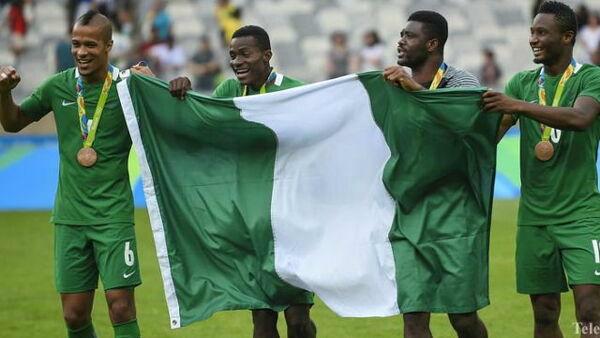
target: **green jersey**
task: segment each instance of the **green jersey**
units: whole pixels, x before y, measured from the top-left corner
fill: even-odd
[[[235,77],[224,81],[214,90],[213,97],[220,98],[227,98],[244,96],[244,87]],[[267,93],[283,90],[303,85],[304,83],[298,80],[277,73],[275,77],[274,81],[266,84],[265,88]],[[250,87],[248,87],[248,95],[252,95],[259,94],[259,90],[254,90]]]
[[[53,110],[57,129],[60,159],[58,187],[55,200],[52,221],[57,224],[88,225],[115,223],[133,223],[133,201],[128,172],[128,158],[131,146],[131,142],[117,93],[116,83],[119,79],[119,72],[115,69],[113,73],[113,80],[93,145],[98,155],[97,164],[87,169],[77,162],[77,154],[83,145],[79,121],[76,89],[77,73],[73,67],[51,77],[22,102],[20,108],[23,113],[37,121]],[[83,93],[87,117],[92,120],[98,102],[103,83],[94,84],[84,84]]]
[[[545,163],[537,159],[534,152],[535,146],[542,138],[542,130],[539,122],[524,116],[520,116],[521,139],[520,144],[521,183],[522,187],[518,220],[518,225],[539,226],[562,224],[588,218],[600,218],[600,194],[598,190],[598,184],[596,163],[598,146],[600,135],[600,122],[597,118],[589,128],[581,132],[552,129],[551,141],[555,150],[554,156]],[[600,68],[584,64],[566,83],[560,103],[561,107],[571,107],[579,96],[589,96],[600,102]],[[525,71],[516,74],[508,83],[505,91],[508,96],[528,102],[538,103],[538,82],[540,69]],[[562,74],[557,76],[545,76],[546,103],[550,106]]]

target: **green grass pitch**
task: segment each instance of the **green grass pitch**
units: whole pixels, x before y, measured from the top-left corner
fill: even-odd
[[[0,213],[0,338],[42,338],[65,337],[65,331],[60,309],[59,298],[54,289],[53,274],[53,226],[48,223],[49,212]],[[514,276],[514,244],[517,201],[495,201],[491,238],[490,263],[490,275],[491,305],[480,312],[492,337],[532,337],[532,317],[528,297],[516,294]],[[170,329],[160,276],[146,210],[137,210],[136,215],[136,227],[143,282],[136,292],[138,315],[143,337],[195,337],[251,337],[251,318],[249,311],[222,312],[209,319],[178,330]],[[358,319],[337,317],[320,302],[316,303],[311,313],[318,326],[319,338],[355,338],[402,337],[402,317]],[[100,291],[97,295],[93,316],[94,323],[100,338],[113,336],[103,295]],[[566,337],[575,337],[573,300],[571,294],[564,294],[561,326]],[[445,315],[433,315],[431,328],[435,337],[455,337]],[[279,323],[282,337],[286,336],[281,315]]]

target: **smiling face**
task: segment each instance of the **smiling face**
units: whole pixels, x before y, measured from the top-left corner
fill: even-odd
[[[271,70],[269,62],[272,56],[271,49],[262,50],[259,45],[257,39],[252,36],[242,36],[231,39],[229,51],[230,59],[230,65],[237,78],[242,84],[251,86],[254,88],[258,88],[262,86],[267,78]]]
[[[430,45],[433,40],[426,35],[423,28],[424,23],[413,21],[409,21],[401,33],[401,38],[398,42],[397,53],[397,61],[398,65],[409,67],[413,68],[424,63],[430,53]]]
[[[543,13],[537,15],[534,19],[530,32],[529,42],[533,52],[534,62],[538,64],[551,65],[560,60],[564,53],[570,52],[573,48],[572,43],[575,33],[570,31],[562,32],[553,14],[547,14]]]
[[[71,40],[71,51],[80,74],[87,82],[101,81],[105,78],[109,60],[109,53],[112,47],[112,40],[107,41],[106,34],[103,26],[99,25],[86,25],[76,24],[73,28]]]

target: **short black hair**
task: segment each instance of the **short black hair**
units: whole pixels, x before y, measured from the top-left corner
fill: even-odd
[[[562,33],[564,33],[568,31],[572,31],[574,37],[572,43],[575,44],[578,27],[577,17],[575,13],[572,8],[565,4],[557,1],[544,1],[540,6],[537,13],[540,14],[550,14],[554,15],[556,21]]]
[[[105,16],[96,10],[89,10],[82,15],[76,20],[75,24],[86,26],[92,24],[98,24],[103,26],[103,34],[106,42],[112,40],[112,24],[110,20]],[[97,22],[95,23],[92,22],[97,20]]]
[[[440,50],[444,51],[443,49],[448,37],[448,24],[446,19],[440,14],[434,11],[423,10],[421,11],[417,11],[413,13],[409,16],[408,21],[413,21],[420,22],[424,24],[425,34],[430,38],[435,38],[439,40],[440,44]]]
[[[262,28],[258,26],[252,25],[248,25],[240,28],[233,33],[232,38],[234,38],[250,36],[255,38],[260,49],[263,50],[270,50],[271,48],[270,39],[266,31]]]

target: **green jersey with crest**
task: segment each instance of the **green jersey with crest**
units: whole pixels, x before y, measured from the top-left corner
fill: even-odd
[[[83,145],[78,113],[76,84],[78,73],[72,68],[51,76],[28,97],[22,103],[20,108],[23,113],[37,121],[53,110],[57,129],[60,159],[58,188],[56,194],[52,222],[59,224],[82,225],[92,225],[112,223],[133,223],[133,201],[128,172],[128,158],[131,146],[131,142],[117,93],[116,84],[120,79],[118,69],[113,70],[113,80],[97,131],[93,147],[98,155],[97,163],[88,169],[77,163],[77,154]],[[94,84],[84,83],[83,93],[87,117],[92,120],[104,82]]]
[[[244,96],[244,86],[236,78],[231,78],[222,82],[213,92],[213,97],[220,98],[227,98]],[[304,83],[298,80],[280,74],[276,74],[275,80],[265,86],[266,93],[269,93],[292,88],[303,85]],[[261,90],[254,90],[249,86],[247,95],[252,95],[259,94]]]
[[[542,132],[540,123],[528,117],[520,116],[521,139],[520,144],[521,182],[522,187],[518,221],[519,226],[541,226],[561,224],[588,218],[600,218],[600,195],[598,188],[596,161],[600,134],[600,119],[596,119],[585,131],[567,131],[553,128],[550,139],[555,151],[554,155],[550,160],[543,162],[537,159],[534,152],[536,144],[541,140]],[[567,81],[559,105],[563,107],[572,107],[579,96],[588,96],[600,102],[600,68],[589,65],[582,65]],[[508,96],[528,102],[539,103],[538,92],[538,81],[541,68],[518,73],[508,83],[505,91]],[[545,83],[547,105],[552,103],[561,75],[551,76],[546,74]]]

